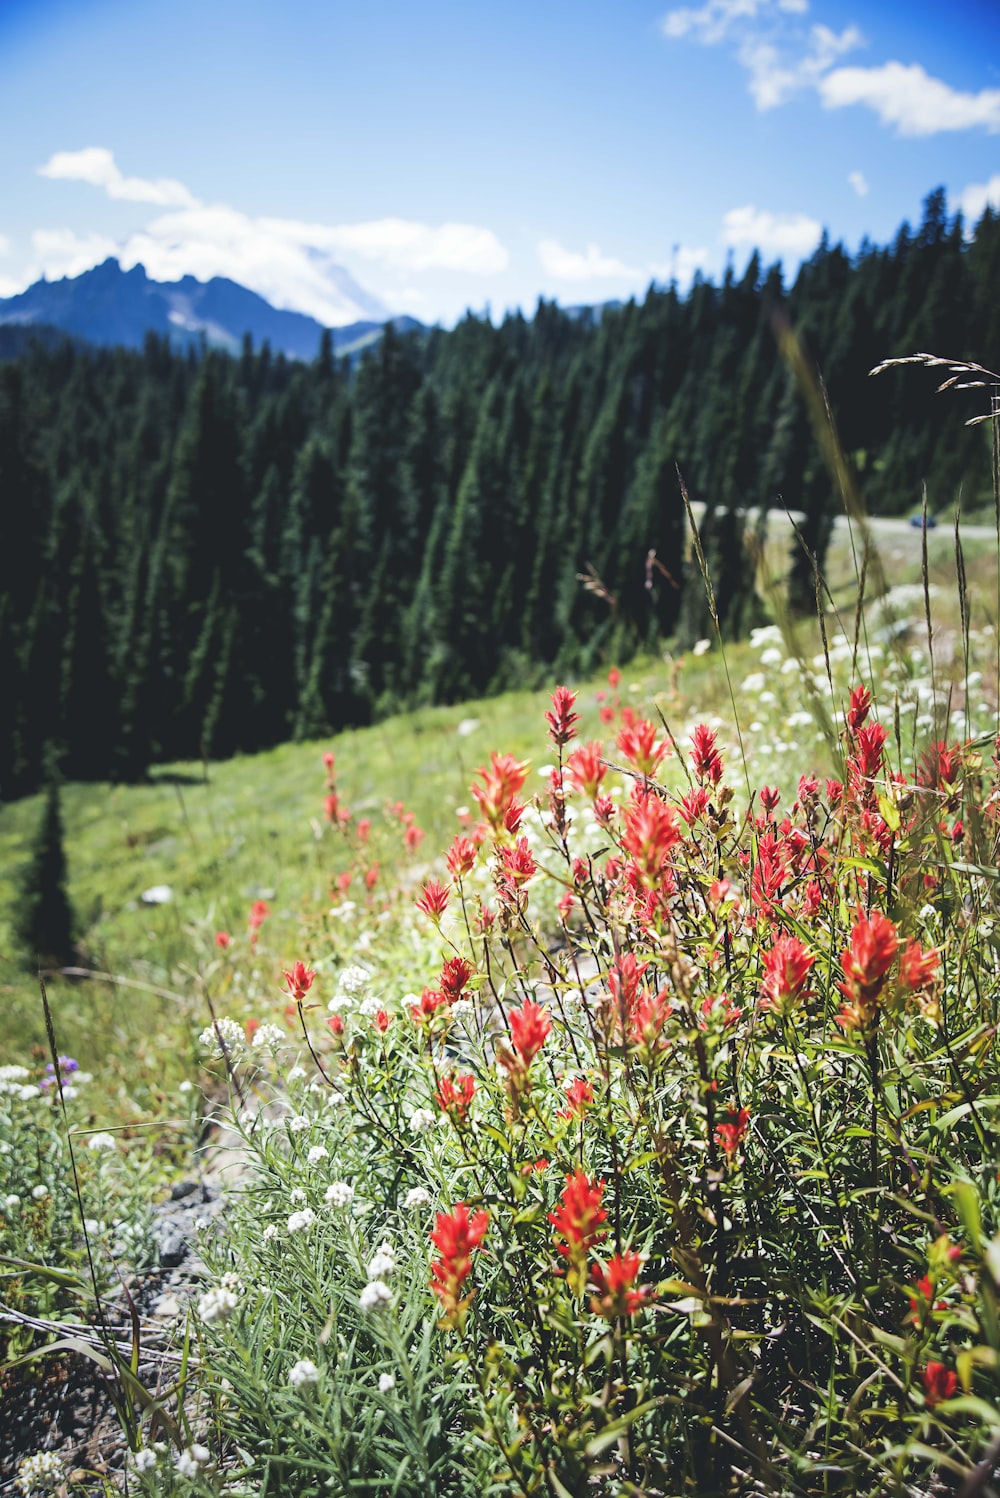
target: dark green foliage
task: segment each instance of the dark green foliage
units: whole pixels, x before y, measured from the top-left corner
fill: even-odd
[[[73,932],[74,922],[66,887],[67,874],[58,782],[51,773],[46,790],[42,816],[29,867],[21,884],[19,902],[15,914],[15,936],[28,967],[67,966],[74,958]]]
[[[452,332],[386,333],[353,371],[337,362],[329,338],[312,364],[293,364],[246,339],[241,356],[176,351],[152,335],[140,352],[37,341],[0,369],[0,787],[4,798],[38,787],[45,743],[57,744],[64,772],[76,778],[137,777],[154,759],[226,754],[336,730],[415,703],[456,699],[557,673],[570,675],[675,634],[683,642],[711,634],[699,568],[684,558],[685,521],[676,472],[707,507],[703,538],[725,633],[747,629],[757,609],[743,537],[746,510],[775,504],[802,512],[805,544],[823,560],[835,496],[800,394],[776,347],[774,318],[785,318],[822,374],[845,450],[871,510],[897,514],[918,506],[926,484],[931,510],[949,502],[962,484],[965,509],[990,493],[988,436],[962,426],[927,382],[892,374],[868,381],[874,363],[922,347],[991,364],[999,344],[1000,223],[988,212],[969,241],[936,192],[917,231],[904,227],[890,249],[864,245],[855,259],[824,241],[786,291],[780,271],[752,262],[717,286],[698,280],[687,297],[652,287],[643,301],[573,317],[542,301],[531,322],[515,314],[498,327],[469,315]],[[812,607],[812,560],[797,546],[793,554],[791,604]]]

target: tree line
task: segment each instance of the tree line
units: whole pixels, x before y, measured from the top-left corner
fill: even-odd
[[[313,364],[289,362],[247,342],[240,358],[206,350],[178,353],[152,336],[141,353],[41,340],[0,366],[0,790],[5,799],[37,787],[48,744],[69,778],[136,778],[155,762],[254,750],[292,737],[310,738],[420,703],[452,701],[557,673],[567,675],[671,636],[688,641],[708,632],[701,578],[684,563],[684,514],[676,472],[709,508],[704,531],[725,628],[740,630],[755,607],[740,536],[746,506],[782,504],[805,512],[805,541],[821,555],[835,502],[804,403],[774,338],[775,317],[786,318],[821,371],[843,444],[871,510],[896,514],[919,506],[924,484],[934,509],[964,485],[966,505],[989,489],[989,444],[981,428],[966,429],[928,379],[867,376],[878,360],[920,348],[990,362],[1000,342],[1000,222],[988,211],[969,237],[939,191],[928,196],[919,228],[902,227],[891,245],[848,252],[824,240],[789,285],[754,255],[743,274],[650,290],[643,300],[575,314],[541,301],[532,319],[511,315],[499,326],[469,314],[452,331],[387,332],[354,368],[336,360],[328,337]],[[791,582],[803,601],[811,595],[811,563],[798,549]]]

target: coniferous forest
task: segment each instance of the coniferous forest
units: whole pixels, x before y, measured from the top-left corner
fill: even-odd
[[[779,504],[804,512],[807,543],[821,553],[835,502],[802,398],[776,347],[774,317],[785,316],[823,376],[841,439],[871,511],[897,515],[918,507],[926,484],[931,510],[963,495],[967,507],[989,492],[990,453],[982,428],[965,429],[929,379],[867,376],[879,360],[921,349],[991,364],[1000,346],[1000,221],[988,211],[970,238],[934,192],[916,231],[904,226],[890,247],[863,246],[855,257],[824,241],[789,285],[753,257],[744,274],[695,283],[687,295],[652,288],[643,302],[573,314],[541,302],[532,320],[509,316],[499,328],[471,315],[453,329],[386,335],[355,367],[338,363],[327,340],[313,364],[296,364],[246,346],[240,359],[209,351],[180,354],[152,337],[141,354],[41,339],[0,365],[0,787],[5,800],[37,787],[49,744],[70,778],[136,778],[154,761],[255,750],[293,736],[311,737],[418,703],[457,700],[557,671],[563,675],[672,635],[688,641],[708,632],[701,578],[683,568],[684,514],[676,470],[708,509],[704,534],[725,628],[742,629],[754,608],[739,538],[744,507]]]

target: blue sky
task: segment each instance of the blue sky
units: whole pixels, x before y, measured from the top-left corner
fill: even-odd
[[[688,3],[440,0],[281,0],[0,0],[0,295],[10,295],[37,277],[78,273],[113,253],[160,279],[227,274],[283,305],[339,324],[376,305],[450,323],[466,309],[533,307],[540,293],[568,304],[641,294],[650,281],[743,267],[753,245],[791,272],[825,229],[854,250],[864,234],[883,242],[937,184],[974,219],[988,199],[1000,207],[1000,6],[993,0],[890,0],[692,0]],[[369,297],[355,293],[336,268],[344,267]]]

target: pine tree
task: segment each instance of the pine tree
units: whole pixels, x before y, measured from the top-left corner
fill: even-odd
[[[58,780],[51,768],[42,816],[15,916],[15,935],[28,966],[68,966],[74,958],[74,920],[66,886],[67,874]]]

